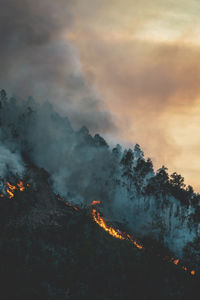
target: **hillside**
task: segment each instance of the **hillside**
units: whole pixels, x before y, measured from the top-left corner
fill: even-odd
[[[15,191],[13,199],[6,196],[0,198],[0,223],[1,227],[0,244],[0,268],[1,284],[0,299],[12,299],[54,299],[58,300],[71,299],[95,300],[114,299],[126,300],[131,299],[195,299],[195,289],[198,289],[199,281],[198,277],[192,277],[172,264],[165,262],[157,256],[139,250],[128,242],[113,238],[93,221],[91,215],[91,208],[77,210],[68,206],[53,193],[48,183],[48,174],[44,171],[33,167],[29,173],[35,180],[35,187],[28,186],[24,183],[25,191]],[[160,252],[164,250],[160,246]]]
[[[200,257],[199,253],[200,241],[199,237],[200,195],[194,192],[193,187],[184,185],[184,178],[176,172],[170,175],[164,165],[155,172],[151,159],[146,157],[138,144],[132,149],[123,149],[118,145],[112,149],[99,133],[92,136],[86,126],[77,131],[73,129],[67,117],[60,116],[48,102],[40,103],[31,98],[24,100],[8,97],[3,89],[0,94],[0,267],[3,299],[87,299],[123,299],[191,299],[195,299],[195,293],[198,289],[200,264]],[[91,204],[95,199],[99,204],[94,207],[93,214]],[[109,233],[118,238],[112,237]]]

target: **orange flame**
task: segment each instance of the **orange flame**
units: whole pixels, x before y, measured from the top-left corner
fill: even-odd
[[[179,261],[179,259],[177,259],[172,262],[176,265],[178,265]]]
[[[94,221],[102,228],[112,236],[118,239],[123,240],[127,240],[140,250],[144,250],[145,248],[134,239],[131,235],[114,228],[113,227],[106,224],[106,222],[97,210],[93,208],[92,211],[92,216]],[[178,265],[180,262],[180,260],[172,257],[165,256],[163,259],[174,264],[174,265]],[[187,272],[187,271],[192,275],[194,276],[196,274],[195,270],[193,270],[189,271],[187,267],[183,265],[180,264],[180,268]],[[91,206],[102,203],[98,200],[94,200],[90,205]],[[78,210],[78,208],[67,202],[65,202],[66,205],[75,209],[76,210]],[[62,200],[59,196],[58,199],[59,200],[63,201]]]
[[[134,241],[133,237],[131,237],[128,233],[127,235],[127,239],[133,244],[140,250],[144,249],[144,247],[135,240]]]
[[[6,191],[8,194],[8,196],[10,199],[14,197],[14,191],[16,188],[16,186],[12,185],[8,182],[7,183],[8,189],[7,187]]]
[[[17,185],[19,189],[21,192],[25,190],[25,189],[24,185],[22,181],[19,181],[19,183]]]
[[[115,237],[116,238],[123,240],[125,239],[120,232],[119,232],[110,226],[108,226],[104,220],[100,215],[100,213],[95,210],[97,209],[93,209],[92,212],[93,218],[96,223],[111,235]]]
[[[144,249],[142,245],[140,244],[135,240],[129,234],[123,233],[118,230],[117,230],[112,227],[107,225],[105,221],[100,215],[100,213],[95,210],[97,209],[93,209],[92,211],[92,215],[95,222],[107,232],[114,237],[123,240],[127,240],[133,244],[140,250]]]
[[[93,220],[101,227],[107,232],[114,237],[123,240],[127,240],[130,242],[140,250],[144,250],[144,247],[140,244],[130,235],[126,233],[113,228],[112,226],[108,226],[103,218],[100,214],[96,209],[92,209],[92,212]],[[177,265],[181,262],[179,261],[181,260],[167,257],[164,257],[164,260],[167,260],[168,262],[172,262],[173,264]],[[189,271],[188,268],[183,265],[181,266],[180,266],[184,271],[188,271],[190,274],[194,276],[196,274],[195,270],[193,270]],[[101,202],[99,201],[94,201],[90,204],[92,205],[98,204]]]
[[[78,211],[79,209],[75,206],[74,206],[68,202],[65,202],[66,205],[73,208],[74,210]],[[61,200],[61,199],[60,198],[60,200]]]
[[[90,204],[91,206],[96,205],[102,203],[98,200],[95,200]]]
[[[25,190],[24,183],[21,181],[18,182],[16,186],[11,184],[12,183],[7,182],[7,187],[6,191],[8,195],[8,196],[10,199],[14,197],[14,191],[17,189],[22,192]],[[27,186],[30,186],[28,183]]]

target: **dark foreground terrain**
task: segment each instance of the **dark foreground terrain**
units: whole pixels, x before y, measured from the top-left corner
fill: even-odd
[[[48,176],[43,170],[34,169],[31,175],[32,179],[35,183],[26,188],[24,192],[16,191],[14,198],[10,199],[8,197],[0,198],[0,274],[1,280],[0,299],[5,300],[9,299],[18,300],[44,300],[48,299],[95,300],[164,299],[199,299],[198,293],[200,282],[197,276],[192,277],[172,264],[164,262],[158,257],[137,249],[126,241],[118,240],[109,235],[92,220],[90,209],[81,209],[77,211],[73,208],[67,206],[54,195],[48,182]]]

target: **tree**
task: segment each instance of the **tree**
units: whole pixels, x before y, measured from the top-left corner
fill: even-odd
[[[141,149],[139,144],[136,144],[134,148],[134,156],[136,160],[140,158],[144,158],[144,153]]]
[[[165,185],[169,183],[169,176],[167,172],[168,170],[169,169],[164,166],[163,166],[159,169],[158,170],[156,174],[157,181],[162,185]]]
[[[118,160],[120,160],[122,155],[122,149],[120,145],[118,143],[114,149],[113,147],[112,153],[114,157]]]
[[[180,189],[185,187],[186,185],[184,183],[184,177],[183,177],[179,174],[178,174],[175,172],[171,174],[170,179],[170,183],[173,187],[177,188],[181,188]]]
[[[132,150],[131,149],[127,150],[129,151],[125,150],[122,158],[121,163],[124,167],[124,171],[123,175],[129,175],[127,176],[132,177],[133,175],[133,165],[134,155]]]
[[[194,194],[194,190],[192,186],[191,185],[188,185],[187,189],[186,187],[186,191],[188,192],[188,194],[192,196]]]

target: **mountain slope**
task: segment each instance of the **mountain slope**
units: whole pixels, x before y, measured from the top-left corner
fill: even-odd
[[[85,126],[77,132],[72,128],[68,119],[59,115],[48,102],[40,103],[31,98],[25,101],[8,97],[3,89],[0,94],[0,163],[1,167],[0,180],[0,189],[4,188],[6,180],[17,173],[20,178],[27,176],[26,162],[33,164],[40,168],[44,168],[49,174],[49,181],[54,192],[80,207],[89,204],[96,198],[103,203],[103,214],[111,221],[125,223],[129,231],[142,237],[148,235],[162,242],[179,257],[184,257],[186,248],[194,243],[200,233],[199,219],[200,203],[200,195],[195,193],[191,186],[185,187],[183,177],[175,172],[169,176],[164,166],[155,173],[151,159],[145,158],[140,146],[136,144],[134,149],[124,150],[118,145],[111,150],[105,140],[98,134],[93,137]],[[193,261],[200,265],[199,261]]]
[[[0,270],[1,282],[0,299],[39,299],[43,300],[50,299],[62,300],[69,299],[75,300],[79,299],[88,300],[118,299],[122,300],[135,299],[195,299],[195,289],[199,282],[197,277],[192,278],[174,265],[164,262],[158,257],[140,251],[128,242],[119,240],[112,237],[95,223],[92,219],[90,209],[82,209],[76,210],[54,195],[48,182],[48,174],[44,171],[36,168],[32,168],[28,171],[35,180],[35,187],[27,186],[24,192],[16,191],[14,198],[10,199],[6,197],[0,199],[0,218],[1,222],[0,247]]]
[[[0,96],[0,236],[1,275],[3,279],[4,297],[14,298],[14,294],[20,293],[18,299],[132,299],[133,295],[140,299],[156,298],[161,299],[188,299],[188,290],[191,294],[195,288],[189,289],[197,281],[200,267],[199,238],[200,195],[195,193],[191,186],[186,187],[182,176],[176,173],[169,175],[164,166],[155,172],[152,161],[146,157],[138,144],[134,148],[122,151],[119,145],[111,149],[103,138],[98,134],[92,136],[86,126],[77,131],[72,128],[68,119],[59,115],[48,102],[40,103],[31,98],[26,101],[7,97],[5,91],[1,91]],[[129,242],[115,240],[95,224],[91,217],[90,204],[94,199],[102,202],[98,209],[108,223],[137,237],[145,244],[145,250],[141,254]],[[196,274],[193,279],[188,273],[194,270]],[[163,259],[170,251],[173,251],[164,263]],[[188,269],[184,275],[183,268],[185,262]],[[179,266],[168,264],[170,260]],[[12,289],[6,286],[12,281]]]

